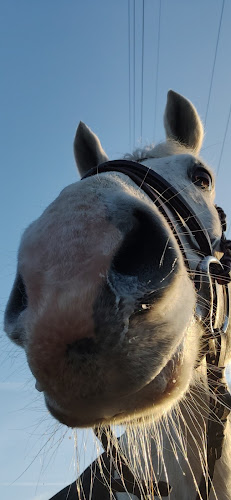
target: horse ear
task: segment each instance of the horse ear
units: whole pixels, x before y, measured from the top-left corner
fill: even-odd
[[[76,132],[74,143],[74,152],[75,158],[79,172],[81,176],[86,175],[87,171],[103,162],[108,161],[108,157],[104,151],[98,138],[83,122],[80,122]]]
[[[164,118],[164,123],[167,139],[173,139],[178,141],[187,147],[194,150],[197,154],[200,150],[202,145],[204,134],[203,126],[200,118],[195,108],[192,103],[181,95],[171,90],[167,94],[167,101]]]

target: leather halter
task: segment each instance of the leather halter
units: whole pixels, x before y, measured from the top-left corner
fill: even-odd
[[[220,217],[222,229],[222,235],[220,243],[221,250],[224,254],[221,260],[216,259],[208,232],[183,196],[163,177],[149,168],[139,163],[125,160],[117,160],[104,163],[90,170],[83,178],[108,172],[118,172],[126,175],[141,189],[145,192],[158,208],[168,223],[180,247],[186,266],[190,272],[190,277],[194,276],[195,286],[198,296],[209,301],[210,307],[203,308],[198,301],[196,309],[197,321],[203,321],[204,332],[204,347],[200,361],[206,356],[208,384],[214,395],[210,397],[210,413],[213,418],[208,418],[207,433],[207,446],[208,478],[202,477],[196,499],[208,500],[213,477],[215,463],[221,456],[225,425],[231,409],[231,396],[228,391],[224,375],[224,365],[226,350],[226,335],[229,323],[229,294],[228,285],[230,281],[231,255],[231,242],[224,237],[225,219],[224,211],[216,206]],[[190,243],[194,238],[195,244],[192,249],[201,258],[197,270],[191,269],[178,228],[184,226],[184,236],[190,238]],[[122,456],[122,472],[125,479],[116,481],[118,488],[113,491],[130,491],[128,482],[131,484],[131,472],[125,458]],[[105,433],[95,428],[95,433],[101,441],[106,452],[110,449],[115,460],[118,452],[108,440]],[[223,316],[222,323],[217,327],[219,323],[217,311],[219,307],[218,300],[218,285],[223,288]],[[162,482],[154,485],[154,490],[159,491],[162,496],[168,496],[172,487]],[[126,476],[130,478],[130,481],[126,482]]]

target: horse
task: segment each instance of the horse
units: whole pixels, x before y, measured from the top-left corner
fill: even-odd
[[[10,339],[24,349],[30,369],[35,378],[37,390],[43,392],[46,406],[55,419],[69,427],[93,427],[106,451],[79,481],[53,498],[120,499],[170,498],[174,500],[214,499],[231,500],[231,483],[229,397],[223,371],[230,358],[229,296],[230,266],[230,243],[225,237],[225,214],[214,205],[215,179],[212,171],[199,156],[204,134],[202,122],[193,104],[183,96],[171,90],[168,94],[164,118],[166,142],[139,149],[120,160],[110,162],[97,136],[82,121],[78,126],[74,142],[74,153],[81,180],[64,188],[38,219],[25,230],[19,247],[17,273],[5,312],[5,330]],[[126,433],[118,441],[111,430],[110,424],[126,426]]]

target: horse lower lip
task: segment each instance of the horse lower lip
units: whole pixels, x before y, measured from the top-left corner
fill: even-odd
[[[94,415],[90,420],[86,420],[86,415],[82,419],[79,415],[77,416],[73,413],[74,414],[69,414],[57,407],[57,409],[52,402],[51,404],[45,394],[45,400],[47,408],[53,417],[57,419],[61,423],[68,426],[73,428],[78,427],[92,427],[95,425],[99,425],[105,423],[105,421],[114,419],[118,415],[122,414],[123,412],[122,410],[116,413],[112,412],[113,413],[102,412],[102,414]]]
[[[126,408],[115,408],[116,404],[113,408],[107,409],[103,407],[92,413],[92,418],[88,419],[90,413],[91,415],[92,408],[83,415],[73,412],[58,405],[58,403],[50,402],[45,390],[44,394],[46,405],[50,413],[61,423],[70,427],[88,427],[94,425],[99,425],[102,423],[108,422],[119,417],[123,418],[123,413],[126,417]],[[175,352],[162,369],[159,375],[162,373],[165,379],[165,386],[161,392],[157,394],[157,401],[158,403],[158,398],[170,393],[177,383],[181,366],[183,363],[184,339],[183,337]],[[37,380],[36,383],[36,389],[43,393],[43,388]],[[154,378],[150,383],[154,382]],[[145,387],[140,390],[145,389]]]

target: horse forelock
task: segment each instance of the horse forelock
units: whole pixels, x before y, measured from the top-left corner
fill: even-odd
[[[162,158],[168,156],[176,155],[181,154],[191,154],[195,155],[195,151],[193,149],[186,146],[179,142],[172,139],[168,139],[167,141],[161,142],[157,144],[152,143],[147,145],[142,148],[136,148],[130,155],[129,153],[125,154],[124,158],[132,160],[139,162],[141,160],[145,158]]]

